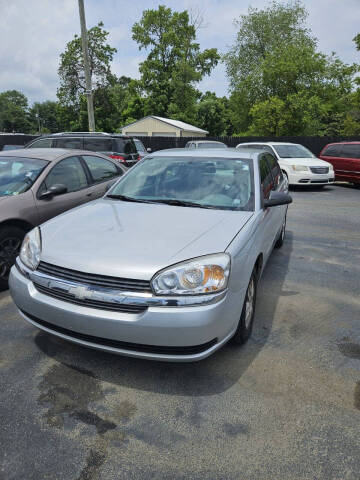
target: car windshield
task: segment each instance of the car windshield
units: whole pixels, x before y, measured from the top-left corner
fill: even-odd
[[[17,195],[23,193],[29,189],[48,163],[49,162],[43,160],[17,157],[12,157],[0,156],[0,196],[6,196]]]
[[[301,145],[273,145],[273,147],[281,158],[315,158],[315,155],[314,155],[306,148]]]
[[[198,148],[227,148],[227,146],[223,143],[219,143],[203,142],[205,143],[200,143],[198,144]]]
[[[128,201],[136,201],[150,203],[167,203],[173,205],[206,208],[254,211],[254,186],[252,161],[245,159],[190,157],[161,157],[151,157],[144,160],[125,175],[109,192],[108,197]]]

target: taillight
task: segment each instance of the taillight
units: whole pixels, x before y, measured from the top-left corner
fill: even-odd
[[[119,160],[121,162],[125,162],[125,157],[124,157],[120,155],[110,155],[110,158],[117,160]]]
[[[140,161],[141,157],[140,159],[140,155],[139,154],[137,160]]]

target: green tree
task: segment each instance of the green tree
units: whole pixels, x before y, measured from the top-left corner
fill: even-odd
[[[232,112],[242,112],[236,126],[238,131],[259,134],[281,131],[283,135],[322,135],[330,131],[334,134],[340,132],[348,97],[353,87],[353,78],[356,68],[342,63],[335,55],[327,56],[316,50],[316,40],[306,27],[307,12],[299,1],[284,3],[274,1],[267,8],[260,10],[250,8],[248,14],[240,17],[236,24],[238,28],[237,40],[224,58],[232,92],[230,104]],[[260,118],[270,112],[274,112],[275,118]],[[280,112],[288,119],[285,123],[279,118]]]
[[[227,99],[217,97],[215,93],[209,92],[205,92],[197,106],[197,120],[196,125],[208,131],[210,136],[222,136],[227,134],[227,126],[228,128],[227,119]]]
[[[60,65],[58,71],[60,79],[60,86],[57,93],[60,103],[64,105],[79,105],[81,96],[85,94],[86,90],[83,60],[81,38],[76,34],[73,40],[67,43],[65,52],[60,55]],[[93,89],[103,88],[111,84],[113,80],[113,76],[110,69],[110,65],[114,55],[118,51],[107,43],[108,32],[103,29],[103,24],[101,21],[98,25],[93,27],[88,30],[88,44],[90,64],[90,70],[92,81]]]
[[[28,133],[31,128],[31,124],[29,120],[28,100],[24,94],[16,90],[8,90],[0,93],[0,131],[7,132],[15,132]]]
[[[146,60],[140,64],[141,86],[145,94],[144,103],[144,113],[168,116],[190,122],[195,120],[194,106],[200,95],[195,86],[204,76],[209,74],[219,61],[219,56],[215,48],[201,51],[199,45],[196,41],[196,22],[191,22],[187,11],[179,12],[173,12],[170,8],[160,5],[157,10],[145,10],[140,21],[134,24],[132,30],[134,39],[138,44],[140,50],[145,49],[149,52]]]
[[[29,114],[29,119],[32,125],[32,132],[49,133],[55,133],[60,131],[60,126],[58,120],[58,102],[52,101],[45,101],[43,102],[35,102],[30,109]]]

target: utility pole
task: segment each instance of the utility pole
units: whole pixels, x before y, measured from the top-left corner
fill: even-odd
[[[85,18],[84,4],[83,0],[78,0],[79,5],[79,9],[81,29],[82,46],[83,54],[84,65],[86,85],[87,107],[88,111],[88,115],[89,131],[94,133],[95,129],[95,124],[93,102],[92,88],[90,70],[90,66],[88,49],[87,32]]]

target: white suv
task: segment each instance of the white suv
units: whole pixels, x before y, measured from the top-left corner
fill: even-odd
[[[334,182],[334,173],[333,166],[329,163],[319,159],[306,148],[300,144],[277,142],[253,142],[249,143],[240,143],[235,148],[251,148],[264,150],[273,154],[277,159],[280,166],[290,185],[317,185],[322,186],[330,184]]]

